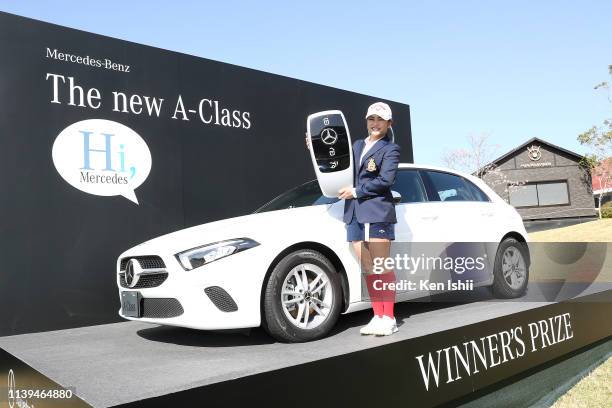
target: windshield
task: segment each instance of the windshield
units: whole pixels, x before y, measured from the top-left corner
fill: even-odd
[[[258,213],[278,210],[317,205],[331,204],[337,202],[339,198],[330,198],[323,196],[318,184],[317,180],[312,180],[301,185],[280,195],[258,209],[253,213]]]

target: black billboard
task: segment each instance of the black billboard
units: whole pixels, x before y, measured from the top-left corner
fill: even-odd
[[[282,192],[315,177],[304,143],[305,120],[309,113],[330,109],[342,109],[355,139],[365,136],[365,110],[378,98],[58,26],[0,12],[0,172],[2,176],[0,206],[0,254],[3,262],[0,277],[0,336],[118,321],[119,304],[115,286],[115,263],[118,255],[129,247],[156,236],[206,222],[249,213]],[[386,100],[394,111],[395,140],[402,148],[402,162],[413,162],[409,106]],[[135,135],[128,143],[113,132],[120,128]]]

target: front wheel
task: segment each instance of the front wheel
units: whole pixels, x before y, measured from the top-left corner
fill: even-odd
[[[277,264],[271,273],[264,290],[263,325],[269,334],[280,341],[293,342],[301,342],[314,340],[325,336],[335,324],[339,316],[341,307],[342,291],[339,275],[330,261],[319,252],[311,250],[298,250],[287,255]]]
[[[524,294],[527,288],[529,278],[528,249],[526,244],[513,238],[507,238],[501,242],[498,248],[495,261],[494,272],[494,281],[492,287],[493,293],[500,298],[515,298]]]

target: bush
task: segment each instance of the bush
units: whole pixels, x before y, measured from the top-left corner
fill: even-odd
[[[605,205],[601,208],[601,212],[602,218],[612,218],[612,205]]]

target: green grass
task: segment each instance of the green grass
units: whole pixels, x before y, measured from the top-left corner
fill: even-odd
[[[551,408],[574,408],[578,407],[591,408],[609,408],[612,404],[612,356],[581,380],[565,394],[554,403]]]
[[[584,264],[588,259],[584,258],[577,264],[572,263],[566,264],[553,263],[548,257],[555,254],[562,259],[564,251],[568,254],[573,251],[577,252],[584,244],[579,243],[597,243],[587,246],[591,256],[604,253],[605,258],[597,273],[596,281],[605,282],[612,282],[612,219],[601,219],[565,227],[532,233],[528,235],[531,242],[530,247],[533,262],[530,271],[530,280],[535,282],[560,280],[583,281],[593,281],[592,273],[578,273],[581,268],[586,267],[585,271],[593,270],[593,265]],[[600,245],[606,245],[603,249]],[[574,242],[579,244],[573,245]]]
[[[602,219],[594,221],[587,222],[566,227],[559,228],[531,233],[529,235],[530,239],[535,242],[612,242],[612,219]]]

